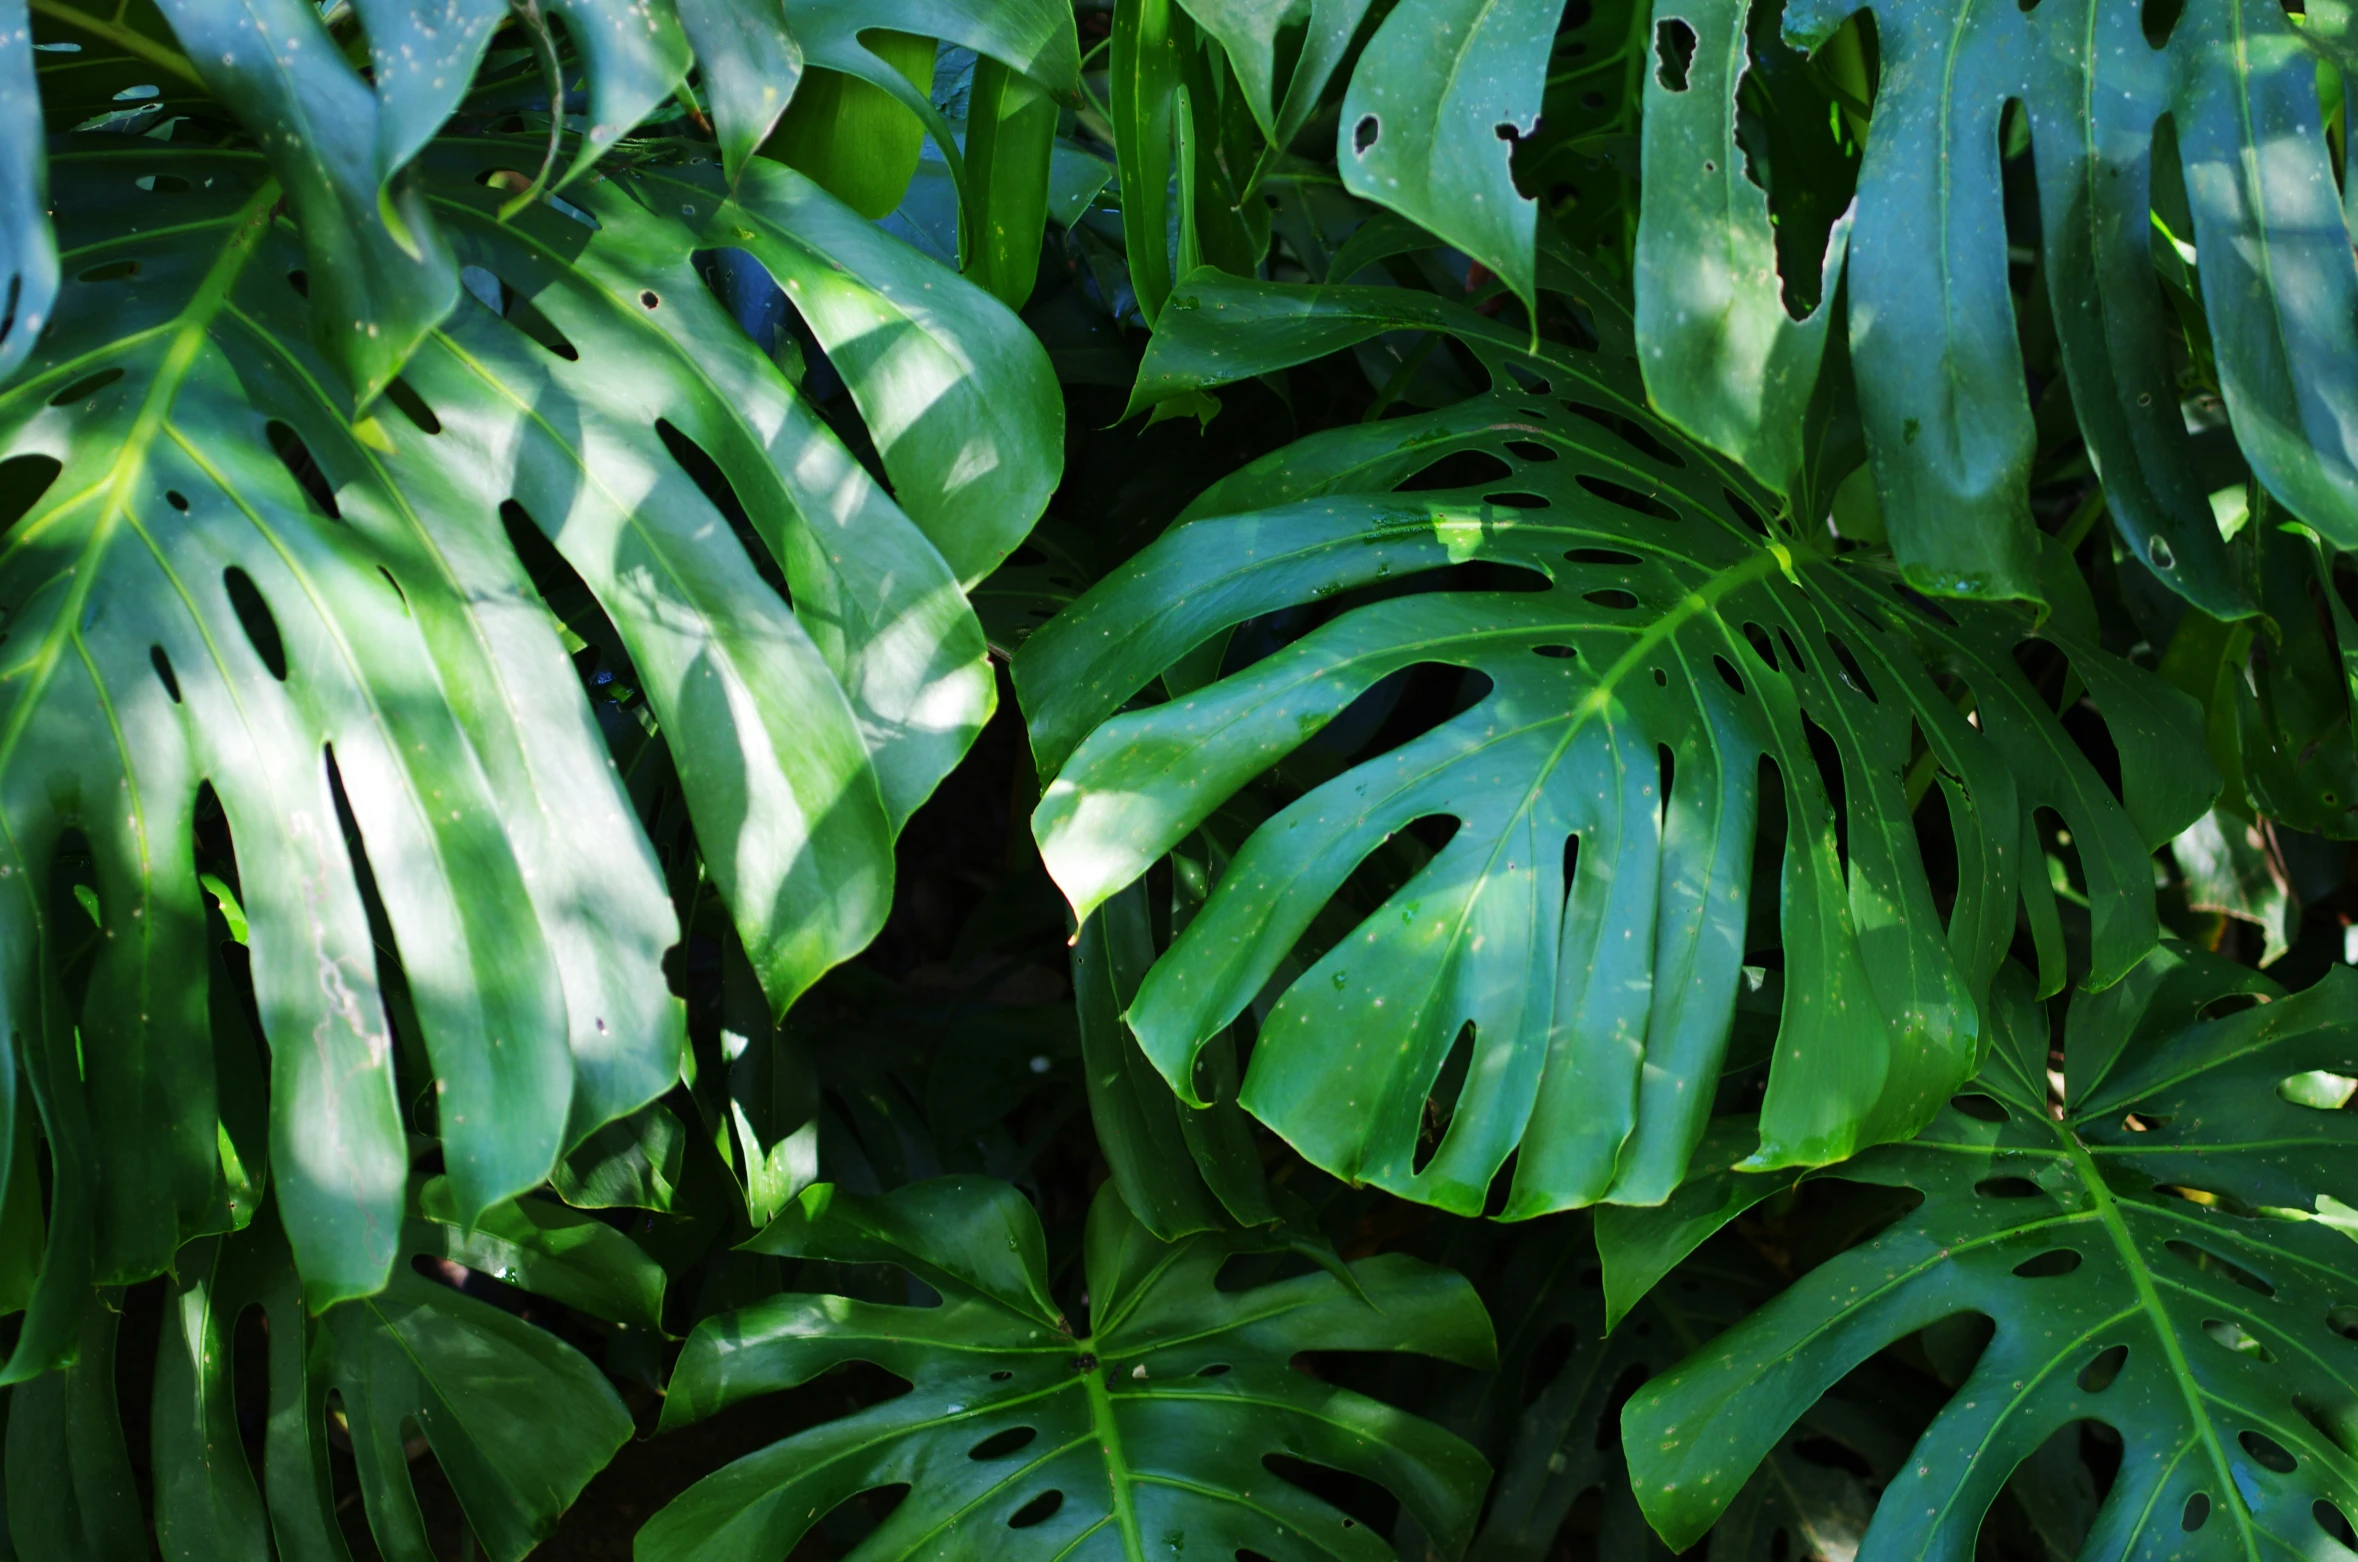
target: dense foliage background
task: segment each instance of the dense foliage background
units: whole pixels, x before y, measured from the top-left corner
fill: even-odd
[[[33,1559],[1343,1558],[2328,1558],[2358,1553],[2358,886],[2358,296],[2343,91],[2358,45],[2342,3],[1570,0],[0,0],[0,1403],[0,1554]]]

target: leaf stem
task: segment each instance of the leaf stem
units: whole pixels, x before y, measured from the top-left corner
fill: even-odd
[[[1131,1478],[1108,1390],[1100,1374],[1103,1369],[1094,1365],[1082,1376],[1094,1429],[1108,1472],[1113,1512],[1124,1541],[1126,1556],[1142,1558],[1146,1555],[1131,1490]],[[1094,1339],[1082,1342],[1082,1349],[1093,1355]]]
[[[100,19],[60,0],[30,0],[30,8],[35,13],[91,35],[202,90],[206,90],[206,83],[186,55],[117,22]]]

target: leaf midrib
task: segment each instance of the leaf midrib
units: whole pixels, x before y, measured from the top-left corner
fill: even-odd
[[[2171,1318],[2127,1226],[2120,1205],[2092,1159],[2068,1125],[2056,1124],[2053,1129],[2090,1199],[2096,1217],[2113,1244],[2116,1255],[2161,1348],[2172,1377],[2221,1487],[2221,1500],[2215,1505],[2232,1511],[2247,1560],[2259,1562],[2249,1514],[2222,1449]]]
[[[248,200],[231,224],[229,239],[179,315],[155,377],[148,388],[132,426],[118,448],[102,485],[104,504],[71,571],[72,582],[50,630],[32,661],[33,674],[0,728],[0,774],[9,770],[16,748],[41,704],[65,643],[81,644],[80,618],[101,571],[93,566],[112,544],[129,508],[129,490],[145,470],[147,453],[165,428],[169,411],[239,277],[258,246],[280,192],[276,180],[268,180]]]

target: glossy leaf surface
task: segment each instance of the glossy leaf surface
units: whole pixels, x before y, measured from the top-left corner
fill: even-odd
[[[1189,1102],[1198,1048],[1260,996],[1353,872],[1388,838],[1425,818],[1458,825],[1432,860],[1289,983],[1261,1023],[1240,1099],[1308,1158],[1335,1174],[1470,1215],[1518,1145],[1510,1217],[1607,1200],[1652,1204],[1679,1183],[1723,1055],[1755,898],[1781,908],[1786,1009],[1753,1164],[1817,1164],[1917,1131],[1978,1064],[1982,993],[2013,933],[2017,895],[2044,893],[2016,867],[2036,808],[2066,817],[2095,886],[2091,985],[2119,980],[2157,938],[2147,854],[2201,812],[2217,783],[2195,759],[2191,702],[2100,648],[2060,613],[2045,631],[2096,693],[2125,775],[2125,805],[2099,778],[2014,663],[2028,623],[1997,611],[1932,609],[1873,560],[1837,557],[1758,526],[1757,489],[1649,415],[1627,366],[1606,353],[1520,352],[1517,334],[1429,298],[1382,288],[1258,288],[1199,273],[1176,293],[1141,374],[1140,397],[1243,375],[1403,325],[1449,328],[1490,363],[1496,388],[1460,406],[1312,436],[1214,485],[1176,527],[1031,637],[1014,664],[1047,792],[1033,820],[1050,872],[1084,916],[1384,680],[1422,666],[1467,672],[1455,713],[1309,789],[1255,832],[1140,987],[1127,1019],[1147,1054]],[[1935,907],[1901,772],[1927,753],[1956,844],[1960,890],[1945,923]],[[1306,603],[1321,610],[1274,653],[1211,678],[1231,628]],[[1781,883],[1751,883],[1764,770],[1783,790]],[[1466,458],[1499,474],[1469,486],[1401,487]],[[1437,1083],[1454,1048],[1465,1055],[1462,1091]],[[1123,711],[1161,678],[1169,699]]]
[[[1491,269],[1528,303],[1535,295],[1537,205],[1516,189],[1510,166],[1514,141],[1536,129],[1545,76],[1546,47],[1563,9],[1547,0],[1402,0],[1379,28],[1355,67],[1344,99],[1336,155],[1347,189],[1404,215]]]
[[[1858,1361],[1901,1335],[1965,1311],[1992,1318],[1996,1333],[1884,1494],[1859,1553],[1862,1558],[1966,1558],[2000,1485],[2060,1428],[2087,1417],[2123,1439],[2119,1471],[2080,1556],[2321,1554],[2323,1514],[2358,1510],[2358,1477],[2347,1451],[2358,1395],[2343,1314],[2358,1277],[2358,1254],[2342,1225],[2358,1181],[2358,1126],[2293,1088],[2318,1070],[2344,1077],[2358,1069],[2358,979],[2341,969],[2297,996],[2207,956],[2165,949],[2109,993],[2077,997],[2066,1033],[2064,1101],[2052,1102],[2046,1033],[2018,971],[2000,980],[1998,1029],[1987,1068],[1917,1143],[1878,1149],[1841,1168],[1842,1179],[1916,1190],[1924,1202],[1877,1235],[1829,1259],[1676,1371],[1641,1388],[1623,1416],[1636,1490],[1653,1523],[1675,1547],[1699,1536],[1783,1429]]]
[[[910,1392],[788,1438],[707,1478],[659,1514],[638,1538],[638,1562],[775,1559],[840,1502],[875,1487],[909,1482],[910,1493],[852,1554],[861,1562],[958,1552],[1007,1558],[1125,1559],[1248,1548],[1278,1562],[1393,1557],[1383,1540],[1262,1463],[1280,1453],[1382,1482],[1445,1545],[1462,1545],[1488,1472],[1478,1454],[1450,1434],[1380,1402],[1292,1371],[1288,1360],[1300,1350],[1407,1350],[1480,1367],[1494,1356],[1488,1319],[1460,1277],[1396,1255],[1352,1266],[1359,1292],[1322,1271],[1230,1293],[1213,1284],[1224,1260],[1255,1245],[1247,1238],[1200,1236],[1162,1245],[1134,1221],[1110,1186],[1098,1195],[1089,1219],[1085,1258],[1094,1332],[1077,1337],[1050,1298],[1038,1216],[1011,1187],[959,1177],[913,1185],[872,1200],[814,1186],[755,1242],[760,1250],[809,1259],[897,1265],[941,1293],[938,1307],[887,1306],[823,1294],[788,1294],[698,1326],[674,1378],[663,1419],[668,1429],[857,1360],[909,1380]]]
[[[306,268],[259,158],[107,138],[53,155],[70,284],[57,325],[0,401],[0,452],[24,471],[59,470],[0,544],[0,813],[10,828],[0,900],[0,1032],[71,1023],[37,979],[52,852],[76,828],[96,852],[105,947],[80,1024],[108,1176],[95,1239],[99,1277],[154,1272],[199,1218],[218,1178],[202,1032],[204,948],[187,831],[200,782],[218,792],[236,843],[262,1020],[274,1051],[273,1170],[315,1306],[383,1283],[406,1162],[352,840],[364,847],[442,1090],[438,1121],[461,1208],[478,1209],[540,1181],[564,1146],[664,1089],[677,1072],[682,1025],[659,964],[677,935],[668,896],[515,538],[575,575],[613,622],[671,747],[703,850],[775,1006],[864,943],[883,917],[897,826],[961,753],[993,703],[981,634],[932,531],[978,574],[1018,539],[1054,480],[1054,436],[998,445],[985,407],[1052,396],[1040,354],[987,297],[852,218],[790,171],[764,164],[723,201],[717,169],[657,170],[575,191],[579,219],[542,203],[501,225],[482,178],[533,155],[530,142],[445,143],[420,174],[474,292],[407,365],[398,391],[351,422],[310,342]],[[689,257],[719,240],[753,251],[801,296],[869,422],[907,511],[890,499],[711,299]]]
[[[2225,618],[2250,612],[2191,460],[2152,256],[2155,217],[2181,198],[2219,376],[2236,438],[2263,485],[2340,547],[2357,541],[2358,277],[2322,125],[2314,57],[2281,9],[2205,0],[2165,8],[2084,0],[2009,10],[1945,0],[1892,0],[1870,6],[1880,68],[1848,252],[1849,342],[1876,489],[1909,578],[1927,592],[2037,598],[2040,564],[2025,490],[2036,437],[2016,335],[2000,174],[2001,118],[2018,102],[2034,160],[2043,273],[2074,406],[2114,516],[2154,570],[2190,600]],[[1673,418],[1781,485],[1776,439],[1758,445],[1725,405],[1768,387],[1790,415],[1806,397],[1814,327],[1787,320],[1770,254],[1768,200],[1745,181],[1732,101],[1749,4],[1699,0],[1663,8],[1649,103],[1646,233],[1659,258],[1642,270],[1649,384]],[[1806,0],[1785,10],[1784,33],[1799,46],[1821,47],[1859,6]],[[1677,29],[1694,49],[1692,74],[1664,53]],[[1699,270],[1670,263],[1676,254],[1708,257]],[[1781,416],[1755,419],[1764,439]]]

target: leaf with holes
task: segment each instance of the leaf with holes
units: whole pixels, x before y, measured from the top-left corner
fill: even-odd
[[[851,1555],[859,1561],[938,1554],[1140,1562],[1185,1548],[1219,1556],[1243,1547],[1277,1562],[1393,1557],[1383,1540],[1268,1466],[1278,1456],[1378,1480],[1452,1552],[1472,1525],[1489,1472],[1476,1451],[1431,1423],[1290,1368],[1301,1351],[1410,1351],[1486,1368],[1495,1350],[1483,1307],[1460,1276],[1393,1254],[1351,1265],[1355,1288],[1321,1270],[1235,1292],[1214,1284],[1225,1260],[1269,1245],[1248,1236],[1202,1235],[1163,1245],[1138,1225],[1109,1184],[1088,1216],[1085,1266],[1094,1333],[1076,1337],[1049,1296],[1044,1239],[1036,1212],[1011,1187],[977,1178],[941,1178],[866,1200],[823,1184],[809,1190],[752,1244],[762,1252],[841,1263],[897,1265],[941,1294],[937,1307],[885,1306],[827,1294],[787,1294],[699,1325],[673,1377],[662,1420],[667,1430],[859,1361],[907,1379],[909,1392],[787,1438],[706,1478],[653,1518],[635,1543],[638,1562],[772,1562],[838,1505],[863,1492],[905,1483],[909,1493]]]
[[[1468,1554],[1470,1562],[1546,1562],[1576,1503],[1597,1500],[1597,1557],[1666,1559],[1673,1554],[1651,1535],[1628,1484],[1619,1426],[1621,1407],[1643,1382],[1670,1369],[1772,1295],[1778,1277],[1758,1254],[1731,1236],[1686,1259],[1634,1314],[1609,1327],[1595,1250],[1580,1237],[1545,1223],[1521,1229],[1493,1309],[1502,1320],[1502,1389],[1526,1382],[1485,1520]],[[1895,1386],[1871,1377],[1823,1400],[1781,1440],[1712,1532],[1711,1546],[1724,1558],[1761,1562],[1840,1556],[1863,1533],[1877,1488],[1895,1471],[1911,1440],[1891,1424]]]
[[[1515,142],[1537,128],[1545,83],[1547,47],[1564,9],[1552,0],[1403,0],[1378,28],[1355,67],[1343,101],[1336,155],[1347,190],[1400,213],[1489,268],[1528,304],[1536,297],[1537,203],[1518,191],[1510,168]]]
[[[2014,113],[2028,133],[2045,286],[2079,424],[2122,532],[2171,588],[2223,618],[2253,610],[2227,558],[2191,452],[2152,255],[2156,244],[2190,244],[2233,431],[2261,484],[2339,547],[2358,542],[2358,283],[2319,100],[2317,61],[2283,8],[2213,0],[2053,0],[2008,8],[1941,0],[1795,0],[1782,19],[1795,46],[1846,55],[1863,94],[1853,12],[1871,12],[1879,68],[1845,270],[1851,355],[1880,505],[1910,580],[1929,592],[2037,597],[2040,546],[2025,491],[2037,438],[2017,342],[2001,175],[2002,122]],[[1649,87],[1641,278],[1649,384],[1669,415],[1782,485],[1775,417],[1762,418],[1755,444],[1732,414],[1756,382],[1786,387],[1781,404],[1796,417],[1815,367],[1817,322],[1791,324],[1780,303],[1767,199],[1743,185],[1733,89],[1742,67],[1748,0],[1678,0],[1658,10],[1662,73],[1674,77],[1673,44],[1691,43],[1695,74],[1681,96],[1663,79]]]
[[[54,303],[59,271],[47,211],[41,106],[37,89],[32,36],[24,0],[0,0],[0,379],[13,371],[29,352]]]
[[[626,1237],[592,1218],[540,1200],[497,1206],[470,1231],[455,1223],[445,1185],[426,1183],[402,1234],[402,1251],[439,1278],[404,1264],[383,1293],[307,1316],[284,1238],[273,1219],[185,1251],[166,1302],[154,1378],[155,1527],[165,1556],[264,1557],[269,1533],[287,1558],[343,1556],[329,1464],[334,1433],[347,1436],[370,1529],[386,1562],[432,1562],[412,1473],[415,1439],[430,1451],[486,1553],[497,1562],[516,1562],[553,1529],[560,1512],[631,1434],[629,1414],[597,1368],[530,1314],[535,1294],[627,1328],[654,1330],[663,1287],[662,1271]],[[259,1488],[243,1456],[236,1387],[239,1380],[268,1383]],[[483,1298],[478,1274],[503,1282],[526,1315]],[[259,1310],[266,1328],[240,1340],[237,1321]],[[265,1363],[237,1360],[253,1348],[267,1351]]]
[[[1264,287],[1197,273],[1177,294],[1140,377],[1162,389],[1309,356],[1398,324],[1447,327],[1489,363],[1497,388],[1455,408],[1313,435],[1214,485],[1167,534],[1033,635],[1013,667],[1047,790],[1033,821],[1051,872],[1082,916],[1135,879],[1230,796],[1423,668],[1440,678],[1421,719],[1329,748],[1326,774],[1244,843],[1200,912],[1142,981],[1127,1018],[1148,1055],[1191,1104],[1196,1054],[1295,958],[1314,963],[1262,1009],[1241,1101],[1310,1159],[1338,1175],[1472,1215],[1519,1146],[1507,1213],[1518,1217],[1603,1200],[1652,1204],[1675,1188],[1705,1122],[1747,948],[1747,908],[1781,906],[1785,1008],[1753,1165],[1819,1164],[1918,1130],[1979,1063],[1982,995],[2015,930],[2015,905],[2050,910],[2048,880],[2017,870],[2038,809],[2056,810],[2075,839],[2094,905],[2091,985],[2119,980],[2157,939],[2148,854],[2202,811],[2217,784],[2201,763],[2191,701],[2103,651],[2061,611],[2043,632],[2092,689],[2121,760],[2124,807],[2015,664],[2031,626],[2008,612],[1931,606],[1876,562],[1762,531],[1760,490],[1650,415],[1625,360],[1566,348],[1524,353],[1521,333],[1420,295],[1385,289]],[[1430,819],[1455,821],[1446,845],[1341,940],[1305,947],[1315,919],[1384,840]],[[1935,784],[1953,843],[1959,892],[1944,925],[1913,817]],[[1233,626],[1284,613],[1293,639],[1247,666],[1221,661]],[[1783,844],[1781,884],[1755,896],[1755,834]],[[2063,985],[2061,940],[2041,940],[2048,990]],[[1170,699],[1123,711],[1160,678]]]
[[[897,828],[963,752],[994,704],[982,633],[958,586],[1006,554],[1044,503],[1059,461],[1054,385],[1039,347],[994,301],[855,218],[791,171],[761,161],[730,189],[715,166],[647,167],[498,222],[489,176],[535,154],[533,141],[443,141],[416,173],[471,291],[367,416],[348,420],[310,343],[309,276],[259,156],[93,136],[52,152],[70,285],[38,352],[0,396],[0,468],[18,497],[0,548],[0,1035],[27,1037],[52,1142],[76,1113],[93,1125],[88,1236],[51,1244],[51,1269],[114,1281],[156,1272],[209,1219],[218,1180],[200,895],[188,841],[200,784],[214,788],[234,839],[262,1024],[273,1048],[271,1175],[314,1306],[376,1290],[390,1266],[406,1162],[367,896],[379,901],[438,1086],[430,1109],[462,1213],[540,1182],[563,1149],[665,1090],[678,1073],[684,1023],[661,966],[678,935],[673,908],[536,582],[595,601],[669,745],[698,845],[776,1009],[882,925]],[[718,242],[749,250],[799,301],[867,421],[897,504],[717,305],[691,262]],[[51,860],[71,831],[90,846],[103,947],[79,1013],[49,980]]]
[[[1645,161],[1649,169],[1678,169],[1682,176],[1657,181],[1646,188],[1634,272],[1639,329],[1645,340],[1647,383],[1655,404],[1673,421],[1781,491],[1797,479],[1802,463],[1803,422],[1823,355],[1828,324],[1836,312],[1830,297],[1796,320],[1778,287],[1776,236],[1771,226],[1769,198],[1738,139],[1739,82],[1752,65],[1746,45],[1753,0],[1666,0],[1654,10],[1655,58],[1643,78]],[[1848,222],[1835,223],[1821,272],[1839,271]],[[1780,184],[1803,185],[1789,174]]]
[[[2358,1121],[2303,1087],[2315,1076],[2358,1073],[2358,975],[2341,968],[2292,997],[2252,972],[2170,946],[2109,992],[2075,997],[2066,1031],[2062,1103],[2053,1102],[2046,1026],[2018,969],[2001,977],[1989,1065],[1916,1143],[1881,1148],[1840,1168],[1842,1179],[1918,1191],[1923,1203],[1878,1234],[1831,1259],[1630,1401],[1623,1429],[1639,1499],[1664,1539],[1682,1549],[1702,1534],[1783,1429],[1862,1359],[1911,1331],[1969,1311],[1994,1320],[1995,1334],[1882,1497],[1859,1553],[1865,1560],[1967,1557],[1997,1491],[2053,1434],[2082,1419],[2109,1425],[2124,1442],[2118,1474],[2080,1553],[2085,1557],[2315,1555],[2358,1507],[2358,1369],[2347,1334],[2358,1287],[2358,1250],[2343,1227],[2358,1190]]]

